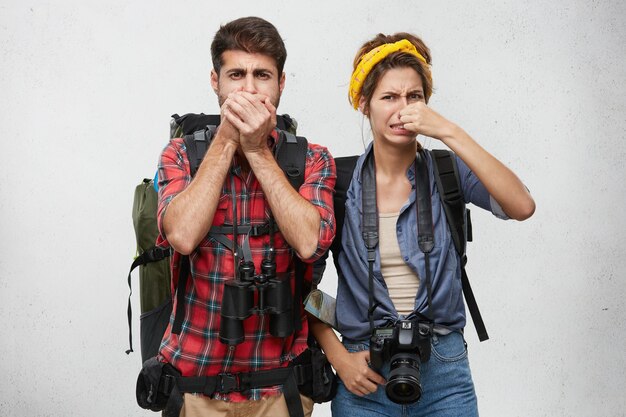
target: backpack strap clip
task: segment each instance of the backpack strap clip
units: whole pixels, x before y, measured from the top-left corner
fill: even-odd
[[[154,262],[162,260],[171,255],[172,251],[171,248],[164,248],[156,246],[145,252],[145,257],[144,259],[145,263]]]
[[[240,381],[237,374],[227,373],[218,374],[219,386],[219,392],[224,393],[222,394],[227,394],[234,391],[240,391],[241,389],[240,385]]]

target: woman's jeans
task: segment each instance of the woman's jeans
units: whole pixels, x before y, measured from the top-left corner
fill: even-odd
[[[404,405],[397,404],[388,399],[383,385],[379,386],[376,392],[363,397],[357,396],[349,392],[340,380],[337,394],[331,405],[333,417],[347,417],[351,416],[366,417],[375,416],[404,417],[478,417],[477,402],[468,361],[466,345],[462,333],[454,332],[444,336],[434,335],[431,341],[432,349],[429,361],[420,365],[422,396],[416,403]],[[344,346],[351,352],[361,351],[369,348],[367,342],[361,343],[354,343],[345,339]],[[388,378],[389,370],[388,361],[381,371],[382,377]]]

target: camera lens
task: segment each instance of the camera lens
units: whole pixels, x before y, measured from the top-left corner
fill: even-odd
[[[400,404],[408,404],[418,401],[422,393],[420,382],[420,374],[419,367],[420,363],[419,358],[416,354],[402,352],[394,355],[391,360],[389,377],[386,386],[386,393],[389,399],[394,402]]]

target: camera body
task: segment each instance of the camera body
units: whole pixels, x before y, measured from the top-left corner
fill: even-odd
[[[420,364],[429,360],[431,351],[432,323],[413,320],[399,320],[392,326],[374,328],[370,341],[370,360],[372,368],[377,371],[381,370],[384,363],[390,360],[390,372],[385,390],[388,397],[391,401],[401,404],[413,403],[419,400],[422,392],[420,380]]]
[[[238,279],[229,280],[225,282],[221,308],[221,317],[219,337],[222,342],[231,345],[242,343],[245,337],[243,326],[243,320],[254,314],[269,314],[269,333],[276,337],[286,337],[294,333],[293,300],[289,273],[276,274],[276,264],[268,259],[262,261],[261,268],[261,274],[255,275],[254,263],[250,262],[242,262],[239,268]],[[255,304],[255,292],[257,296]]]

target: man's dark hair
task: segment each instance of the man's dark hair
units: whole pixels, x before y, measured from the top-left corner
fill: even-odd
[[[232,21],[220,27],[215,36],[211,45],[211,51],[213,66],[219,77],[220,70],[223,63],[223,52],[230,50],[240,50],[249,53],[258,53],[266,55],[274,59],[277,67],[279,76],[282,74],[287,55],[286,49],[283,41],[275,26],[263,19],[258,17],[244,17]]]

